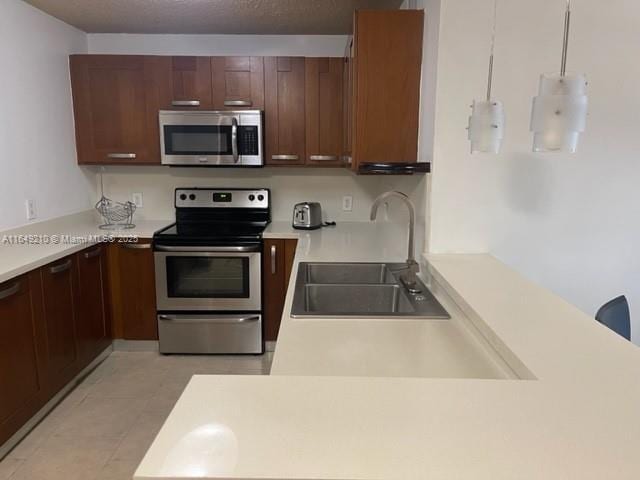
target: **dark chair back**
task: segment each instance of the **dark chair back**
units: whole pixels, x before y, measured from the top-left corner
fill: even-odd
[[[605,325],[628,340],[630,340],[630,314],[628,302],[625,296],[620,296],[603,305],[596,314],[596,320],[602,324]]]

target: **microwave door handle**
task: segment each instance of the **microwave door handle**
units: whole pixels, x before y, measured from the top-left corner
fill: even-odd
[[[233,116],[232,121],[231,136],[232,152],[234,163],[237,163],[239,159],[238,150],[238,124],[237,119]]]

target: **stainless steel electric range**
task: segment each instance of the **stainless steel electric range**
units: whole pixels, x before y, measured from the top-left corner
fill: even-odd
[[[156,233],[154,237],[154,248],[160,353],[225,354],[260,354],[264,352],[262,312],[262,233],[271,219],[270,204],[270,191],[266,189],[244,189],[180,188],[175,190],[176,223]]]

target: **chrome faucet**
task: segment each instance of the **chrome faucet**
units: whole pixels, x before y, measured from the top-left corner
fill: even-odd
[[[414,240],[415,218],[415,207],[407,195],[398,191],[389,191],[380,195],[373,203],[369,220],[373,221],[376,219],[378,207],[382,202],[391,197],[396,197],[403,201],[409,211],[409,228],[408,253],[406,262],[407,266],[407,272],[401,275],[400,279],[409,292],[414,293],[420,293],[421,291],[418,286],[417,279],[417,274],[419,271],[419,264],[416,262],[414,254]]]

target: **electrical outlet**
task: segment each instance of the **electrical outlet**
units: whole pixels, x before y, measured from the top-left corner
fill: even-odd
[[[35,200],[31,199],[27,199],[25,202],[27,220],[33,220],[37,218],[37,216]]]
[[[137,193],[132,193],[132,203],[134,203],[135,204],[137,208],[143,208],[143,193],[139,192],[135,192]]]
[[[343,196],[342,203],[342,210],[345,211],[352,211],[353,207],[353,197],[350,195],[345,195],[347,196]]]

